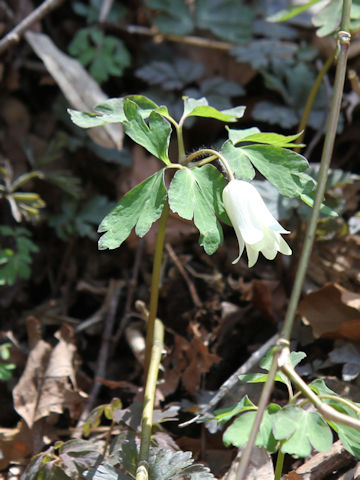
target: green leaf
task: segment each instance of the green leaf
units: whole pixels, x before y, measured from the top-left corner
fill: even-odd
[[[214,480],[213,476],[208,468],[200,464],[194,464],[191,452],[184,452],[162,449],[164,448],[150,448],[149,463],[149,477],[153,480],[181,480],[185,478],[192,480]]]
[[[182,89],[188,84],[193,82],[201,77],[204,72],[204,65],[198,62],[195,62],[185,58],[177,58],[170,62],[162,61],[153,61],[136,70],[136,76],[142,79],[152,85],[160,85],[163,89],[167,90]]]
[[[112,123],[122,123],[127,120],[124,110],[124,103],[127,99],[133,101],[138,106],[140,115],[144,118],[148,117],[152,111],[158,107],[156,104],[146,97],[139,95],[132,95],[122,98],[112,98],[94,107],[95,113],[85,112],[80,112],[72,109],[68,109],[71,119],[75,124],[82,128],[88,128],[100,126]]]
[[[295,406],[287,406],[276,413],[274,417],[273,432],[276,439],[282,441],[281,450],[283,453],[287,453],[301,457],[305,457],[311,454],[311,446],[321,452],[329,450],[332,444],[332,434],[330,428],[317,412],[309,412]]]
[[[168,157],[168,150],[171,131],[171,127],[168,121],[159,114],[153,111],[150,113],[149,120],[149,125],[147,125],[140,114],[138,105],[131,100],[127,99],[124,104],[124,111],[127,119],[124,123],[124,131],[134,141],[142,146],[155,156],[167,164],[171,162]]]
[[[236,0],[196,0],[195,21],[197,26],[201,29],[207,29],[219,37],[228,41],[239,43],[250,40],[252,35],[252,27],[255,16],[255,9],[245,5],[242,1]]]
[[[305,11],[317,3],[322,0],[310,0],[304,4],[291,6],[287,8],[281,10],[275,14],[268,17],[267,16],[267,21],[272,22],[282,22],[294,17]]]
[[[0,285],[12,285],[19,279],[28,279],[31,273],[30,266],[32,262],[32,254],[39,251],[38,247],[34,244],[30,238],[30,233],[27,229],[20,227],[13,228],[5,226],[0,226],[1,241],[0,248]],[[15,241],[15,247],[11,248],[12,249],[6,247],[6,237],[10,237],[10,242],[12,245]]]
[[[336,217],[340,216],[339,215],[336,211],[322,203],[320,208],[320,212],[325,216]],[[313,195],[304,193],[300,195],[300,198],[304,203],[312,208],[314,204],[315,192]]]
[[[263,68],[268,68],[275,61],[281,60],[283,62],[287,61],[289,64],[293,59],[298,50],[298,45],[294,43],[286,43],[270,39],[262,39],[256,40],[256,39],[245,45],[238,45],[229,52],[235,57],[238,62],[250,63],[252,67],[256,70]]]
[[[227,140],[223,145],[220,152],[228,162],[236,178],[241,180],[248,181],[252,180],[255,176],[255,170],[252,165],[248,158],[240,148],[236,148],[230,140]]]
[[[298,115],[289,107],[281,105],[266,101],[259,101],[255,106],[252,111],[253,118],[256,120],[268,123],[272,125],[277,124],[281,126],[282,128],[287,129],[297,126],[299,119]]]
[[[186,2],[182,0],[147,0],[146,3],[148,7],[158,11],[159,12],[153,23],[162,33],[166,33],[180,35],[187,35],[193,31],[193,20]]]
[[[168,192],[170,208],[173,212],[178,214],[183,218],[190,220],[194,219],[194,223],[200,232],[200,243],[208,254],[214,253],[222,241],[223,237],[222,229],[216,217],[215,207],[219,210],[220,206],[214,207],[215,201],[218,197],[222,186],[222,182],[221,177],[218,177],[218,181],[210,191],[203,185],[207,184],[207,175],[212,176],[213,170],[209,164],[199,168],[189,169],[189,168],[178,170],[175,175],[172,181]],[[211,194],[212,199],[209,199]]]
[[[273,145],[273,146],[289,148],[290,147],[299,147],[304,145],[293,143],[293,140],[297,139],[303,132],[297,134],[288,136],[275,133],[269,133],[261,132],[256,128],[252,128],[244,130],[236,130],[228,128],[229,138],[234,145],[235,145],[241,142],[248,142],[264,144]]]
[[[101,223],[98,230],[100,232],[107,232],[99,239],[99,249],[114,249],[120,246],[129,235],[133,227],[136,226],[135,230],[136,234],[142,237],[147,233],[151,226],[161,215],[166,199],[166,191],[163,178],[164,170],[163,168],[148,178],[124,195],[112,212],[107,215]]]
[[[208,105],[208,101],[204,97],[196,100],[196,99],[184,97],[184,110],[183,117],[184,119],[191,116],[197,116],[201,117],[212,118],[225,122],[234,122],[243,116],[245,111],[245,107],[241,106],[233,108],[220,111]]]
[[[268,145],[249,145],[251,146],[240,147],[242,151],[263,176],[276,186],[280,193],[285,196],[292,197],[296,197],[303,193],[304,188],[299,179],[295,174],[304,170],[309,166],[306,158],[290,150]]]
[[[223,436],[223,441],[226,447],[231,444],[239,448],[245,445],[248,441],[255,418],[256,414],[255,410],[250,412],[246,412],[242,414],[233,422],[231,426],[226,429]],[[273,420],[276,413],[280,410],[280,406],[274,404],[270,404],[265,411],[256,440],[256,446],[265,448],[270,452],[276,451],[277,447],[277,441],[273,434]]]
[[[345,449],[357,458],[360,459],[360,449],[359,434],[359,430],[336,422],[328,422],[337,433]]]
[[[237,404],[230,407],[219,409],[214,412],[215,416],[214,417],[219,423],[223,423],[227,422],[232,418],[237,415],[245,411],[255,409],[257,408],[249,398],[246,394]]]
[[[327,4],[322,7],[313,17],[313,24],[317,27],[319,27],[317,31],[317,35],[321,37],[327,36],[336,31],[340,25],[341,18],[342,4],[343,4],[342,0],[330,0]]]

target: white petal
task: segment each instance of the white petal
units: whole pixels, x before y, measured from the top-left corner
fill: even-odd
[[[280,237],[280,239],[279,252],[285,255],[290,255],[292,254],[292,250],[291,249],[282,237]]]
[[[234,264],[238,262],[239,261],[244,249],[245,244],[240,232],[237,226],[234,227],[237,236],[239,247],[239,254],[237,258],[232,262]]]
[[[251,245],[247,244],[246,247],[247,254],[248,258],[248,267],[250,268],[255,265],[256,262],[258,258],[259,252],[258,250]]]
[[[251,212],[250,207],[252,189],[249,193],[249,185],[254,191],[254,188],[249,183],[238,180],[233,180],[223,189],[223,200],[226,211],[234,227],[237,226],[241,232],[242,237],[245,243],[255,244],[263,238],[263,232],[261,228],[261,223],[260,226]]]

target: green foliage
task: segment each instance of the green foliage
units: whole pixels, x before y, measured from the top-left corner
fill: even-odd
[[[103,2],[102,0],[90,0],[87,4],[77,1],[72,2],[72,7],[76,14],[85,17],[87,24],[92,24],[98,22],[101,9]],[[125,7],[119,3],[113,3],[109,12],[107,16],[108,21],[116,22],[122,19],[125,15],[127,11]]]
[[[313,14],[312,23],[313,21],[314,26],[318,27],[317,34],[320,38],[334,33],[340,28],[343,0],[328,0],[324,5]],[[285,21],[307,10],[321,0],[311,0],[302,5],[297,5],[286,8],[267,18],[269,22],[280,22]],[[360,6],[359,2],[355,1],[352,4],[350,18],[350,32],[358,29],[360,22]]]
[[[253,118],[257,120],[266,122],[270,124],[279,124],[282,128],[287,129],[297,126],[301,118],[302,113],[310,91],[314,83],[317,73],[312,67],[303,62],[295,61],[287,64],[281,63],[272,65],[271,70],[260,70],[264,78],[266,87],[278,93],[284,101],[285,105],[273,102],[265,101],[261,101],[257,103],[253,111]],[[319,89],[318,93],[308,120],[308,125],[316,130],[325,128],[325,115],[327,114],[328,102],[324,89]],[[341,130],[341,122],[339,128]]]
[[[143,66],[136,71],[136,76],[147,82],[151,85],[161,85],[164,90],[182,89],[186,85],[199,79],[204,74],[204,67],[201,63],[195,62],[185,58],[177,57],[170,62],[164,61],[153,61]]]
[[[252,24],[255,15],[254,10],[238,0],[198,0],[194,4],[192,13],[185,0],[147,0],[146,4],[151,9],[156,10],[157,14],[153,22],[156,27],[163,33],[168,34],[187,35],[193,33],[194,29],[208,30],[220,38],[232,42],[242,42],[250,39],[252,31]]]
[[[126,68],[130,65],[130,55],[122,40],[110,35],[105,35],[100,29],[93,27],[90,27],[79,30],[69,46],[69,53],[78,59],[81,64],[85,66],[89,66],[89,73],[100,83],[105,82],[111,76],[121,76]]]
[[[135,232],[141,237],[147,233],[153,223],[160,217],[166,198],[166,191],[163,178],[164,170],[160,170],[128,192],[120,201],[116,207],[104,218],[99,227],[98,232],[107,232],[100,238],[99,245],[99,249],[113,249],[119,247],[126,239],[129,235],[133,227],[135,227]]]
[[[256,446],[266,448],[271,454],[278,450],[299,457],[309,456],[313,448],[318,451],[323,452],[330,449],[333,439],[331,428],[338,434],[343,443],[345,449],[360,459],[360,452],[358,440],[359,434],[357,430],[339,423],[325,420],[320,413],[303,409],[304,401],[300,394],[293,395],[290,381],[280,370],[276,375],[275,380],[287,385],[290,397],[288,404],[283,407],[275,404],[268,405],[263,418],[256,441]],[[220,423],[227,422],[235,416],[240,414],[224,433],[223,440],[225,445],[233,445],[237,447],[242,447],[247,443],[254,421],[257,408],[246,396],[238,404],[215,412],[214,418]],[[310,384],[310,388],[320,397],[325,396],[322,400],[341,412],[358,419],[360,412],[360,405],[350,401],[343,402],[332,390],[327,387],[323,380],[316,380]],[[252,383],[263,382],[267,381],[267,373],[252,373],[239,376],[240,380]],[[291,352],[290,361],[294,368],[306,355],[302,352]],[[264,369],[269,371],[272,361],[272,351],[270,350],[259,365]]]
[[[170,33],[180,35],[186,35],[192,32],[194,27],[193,20],[188,5],[182,0],[147,0],[146,3],[148,7],[157,11],[157,15],[153,23],[162,33]]]
[[[65,199],[61,205],[61,212],[56,214],[49,215],[48,221],[49,225],[55,229],[56,233],[61,240],[67,241],[72,237],[77,235],[81,237],[87,237],[93,240],[97,240],[96,227],[114,206],[113,202],[110,202],[106,196],[101,195],[97,195],[82,205],[78,199]]]
[[[40,209],[44,207],[45,204],[39,195],[33,192],[24,192],[19,189],[26,183],[35,178],[43,178],[44,176],[41,171],[33,171],[19,175],[17,178],[14,178],[13,170],[11,166],[10,162],[5,161],[3,165],[0,165],[0,199],[3,198],[8,202],[13,216],[16,221],[20,222],[24,219],[30,221],[35,221],[39,219],[40,215]]]
[[[209,105],[206,98],[197,99],[184,97],[184,109],[179,122],[172,118],[166,106],[159,106],[144,96],[131,96],[119,99],[111,99],[96,107],[94,113],[85,113],[69,110],[73,122],[84,128],[119,122],[123,124],[125,133],[149,152],[164,162],[167,168],[177,168],[167,192],[164,182],[164,168],[135,187],[123,197],[113,211],[105,217],[99,228],[99,233],[104,233],[99,242],[99,249],[113,249],[119,247],[135,226],[135,233],[142,237],[147,233],[151,226],[160,216],[167,198],[172,211],[187,220],[193,220],[200,233],[200,243],[208,254],[214,253],[222,242],[223,234],[219,220],[230,224],[222,200],[222,192],[226,184],[226,179],[214,166],[189,163],[185,158],[183,166],[171,161],[168,154],[169,143],[173,124],[178,133],[187,119],[193,117],[204,117],[226,122],[233,122],[244,115],[244,107],[237,107],[223,110],[219,110]],[[288,149],[297,145],[293,142],[299,135],[282,135],[274,133],[264,133],[256,128],[242,130],[228,129],[229,139],[221,148],[220,153],[226,160],[237,178],[250,181],[255,175],[255,168],[277,187],[280,193],[292,197],[298,197],[313,190],[315,181],[303,171],[309,167],[306,158]]]
[[[30,266],[32,262],[32,254],[39,251],[38,247],[30,240],[31,234],[27,229],[20,227],[13,228],[6,226],[0,226],[0,233],[1,237],[0,246],[0,285],[12,285],[19,279],[28,279],[31,273]]]
[[[16,367],[17,366],[13,363],[9,362],[10,354],[10,350],[12,345],[9,341],[0,345],[0,381],[5,381],[10,380],[12,376],[12,372]]]

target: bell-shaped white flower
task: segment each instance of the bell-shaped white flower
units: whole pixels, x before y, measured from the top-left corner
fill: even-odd
[[[256,263],[260,251],[269,260],[274,259],[278,251],[286,255],[291,255],[292,252],[290,248],[281,236],[290,232],[284,229],[273,216],[268,209],[256,188],[248,182],[234,179],[230,181],[223,191],[222,197],[225,208],[235,230],[239,245],[239,255],[233,263],[238,262],[246,245],[248,260],[248,266],[251,267]]]

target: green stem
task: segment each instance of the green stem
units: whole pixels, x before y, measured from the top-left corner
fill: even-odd
[[[152,422],[154,403],[155,394],[159,368],[163,348],[164,330],[162,322],[156,318],[154,326],[154,333],[151,352],[151,357],[148,372],[144,396],[144,401],[142,417],[140,450],[139,455],[138,465],[136,473],[136,480],[148,480],[148,466],[149,452],[151,440]]]
[[[278,366],[277,365],[279,352],[277,351],[274,355],[271,367],[268,373],[268,380],[263,387],[259,401],[258,409],[255,418],[249,438],[241,458],[238,468],[236,476],[236,480],[240,480],[244,479],[246,474],[250,459],[253,452],[253,449],[257,435],[262,419],[265,410],[269,400],[272,390],[273,383],[275,378]]]
[[[183,164],[185,161],[186,157],[184,145],[182,123],[179,123],[176,127],[177,140],[178,146],[178,163]]]
[[[299,390],[310,400],[324,418],[330,421],[340,423],[351,427],[360,430],[360,419],[358,419],[342,413],[329,405],[321,401],[320,397],[316,395],[301,377],[297,373],[289,361],[285,361],[283,365],[280,368],[287,376],[296,387]]]
[[[285,455],[280,449],[278,452],[275,470],[275,475],[274,480],[280,480],[283,468],[284,461]]]
[[[336,55],[337,49],[335,48],[330,56],[318,74],[307,99],[300,123],[298,128],[298,132],[303,132],[294,142],[298,144],[302,143],[305,133],[305,131],[310,113],[317,94],[324,77],[333,63]],[[294,152],[299,152],[301,148],[297,148]]]
[[[192,161],[196,158],[200,156],[209,154],[211,156],[205,159],[202,163],[203,164],[209,163],[218,158],[224,166],[228,174],[229,180],[234,180],[235,178],[232,170],[229,163],[221,153],[216,151],[217,150],[209,149],[202,149],[195,152],[188,156],[185,163],[186,165]]]
[[[302,250],[296,275],[283,327],[280,336],[285,339],[289,340],[298,304],[302,290],[303,283],[306,273],[314,240],[320,209],[324,196],[330,163],[336,134],[346,71],[347,56],[350,43],[350,35],[346,32],[339,32],[338,36],[338,40],[340,48],[337,63],[332,102],[331,104],[328,125],[323,148],[317,186],[314,203]]]
[[[157,315],[160,279],[162,259],[167,222],[170,210],[168,202],[166,200],[159,222],[154,256],[151,286],[151,290],[149,312],[147,327],[144,368],[146,377],[150,360],[154,334],[155,320]]]

